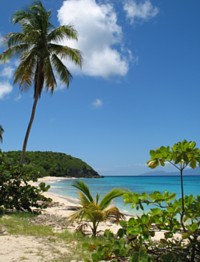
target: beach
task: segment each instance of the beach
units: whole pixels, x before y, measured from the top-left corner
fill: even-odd
[[[21,260],[32,262],[48,261],[52,258],[53,260],[52,253],[55,254],[59,253],[66,256],[66,261],[74,261],[72,260],[67,260],[68,249],[66,245],[62,242],[50,243],[42,238],[31,236],[22,236],[10,235],[5,232],[1,234],[0,257],[0,261],[4,261],[8,262],[15,261],[23,261]],[[52,202],[49,207],[43,210],[41,215],[38,216],[36,223],[39,223],[53,227],[56,232],[61,232],[66,229],[70,231],[75,231],[78,226],[77,222],[72,225],[67,223],[67,219],[74,211],[75,206],[79,205],[79,199],[67,196],[62,196],[54,194],[50,192],[46,192],[43,194],[47,197],[52,199]],[[106,229],[110,230],[114,233],[116,233],[120,227],[118,224],[113,223],[109,221],[100,223],[99,228],[98,228],[102,234]],[[36,185],[41,182],[51,183],[55,181],[62,180],[72,179],[74,178],[54,177],[46,177],[42,178],[39,178],[37,183],[30,183]],[[163,237],[164,232],[156,232],[154,239],[156,241]],[[86,229],[86,233],[91,236],[91,231],[89,227]],[[130,218],[130,216],[126,216],[126,219]]]
[[[39,262],[43,261],[46,262],[56,258],[55,257],[54,254],[61,254],[66,257],[66,261],[74,261],[72,260],[68,260],[68,248],[64,243],[60,242],[51,242],[42,238],[32,236],[10,235],[5,232],[1,232],[0,239],[1,243],[0,248],[0,261],[12,262],[17,261]],[[74,212],[73,208],[79,204],[78,199],[70,197],[65,197],[57,195],[47,192],[43,193],[47,197],[52,199],[52,202],[49,207],[43,210],[41,215],[39,215],[36,223],[41,223],[44,225],[49,225],[53,227],[56,232],[60,232],[66,229],[70,231],[75,231],[78,225],[76,222],[72,225],[67,223],[67,218]],[[116,233],[120,226],[107,221],[99,225],[99,229],[102,233],[106,228],[111,230]],[[42,178],[38,178],[38,182],[31,182],[32,185],[36,185],[41,182],[51,182],[60,180],[64,180],[69,179],[62,177],[46,177]],[[89,234],[92,232],[87,228]]]
[[[53,205],[44,210],[43,209],[43,214],[54,215],[63,217],[67,219],[70,215],[72,215],[74,211],[73,208],[79,205],[79,199],[68,196],[63,196],[55,194],[48,192],[46,192],[43,194],[47,197],[52,199],[52,201]],[[116,233],[120,226],[111,222],[107,221],[108,222],[103,222],[99,224],[99,230],[103,232],[106,230],[104,229],[110,229],[112,232]],[[45,177],[43,178],[39,178],[38,180],[39,184],[41,182],[49,183],[50,182],[65,180],[68,180],[77,179],[72,177],[71,178],[61,177]],[[70,225],[69,229],[71,230],[75,230],[78,225],[74,223],[74,226]]]

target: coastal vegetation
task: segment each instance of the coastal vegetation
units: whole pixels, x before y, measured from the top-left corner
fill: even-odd
[[[183,175],[183,171],[188,167],[192,168],[193,169],[200,165],[200,149],[196,147],[196,143],[197,142],[184,140],[175,144],[171,147],[169,146],[167,147],[163,146],[155,150],[151,150],[150,153],[151,158],[147,163],[150,168],[155,168],[160,165],[164,167],[166,163],[168,163],[178,169],[180,173],[181,195],[182,208],[181,215],[181,220],[182,226],[184,229],[184,225],[183,221],[185,213],[185,197],[184,192]]]
[[[78,221],[82,222],[84,218],[84,226],[86,225],[85,221],[88,221],[87,225],[91,228],[93,237],[96,237],[98,233],[97,229],[100,222],[104,222],[108,220],[112,220],[113,222],[118,223],[124,216],[117,207],[113,206],[110,206],[112,200],[123,195],[125,191],[121,189],[113,189],[110,191],[100,200],[100,195],[96,194],[95,198],[92,196],[88,187],[83,181],[79,180],[78,180],[73,183],[71,185],[79,190],[79,197],[80,201],[76,211],[75,210],[74,214],[69,217],[69,221],[71,222]],[[79,228],[83,227],[80,224]]]
[[[24,163],[27,167],[31,167],[34,168],[36,177],[52,176],[73,177],[100,177],[98,173],[90,166],[85,162],[80,159],[71,156],[63,153],[53,152],[48,151],[48,152],[35,151],[35,152],[31,151],[27,151],[25,156]],[[19,151],[10,151],[5,153],[8,158],[15,164],[19,163],[21,152]]]
[[[17,226],[23,224],[25,228],[28,227],[26,235],[30,236],[36,235],[45,237],[45,242],[48,239],[54,239],[55,243],[61,245],[61,238],[68,246],[68,250],[70,259],[79,259],[96,262],[101,261],[129,261],[144,262],[153,261],[196,262],[200,260],[200,196],[186,195],[182,194],[180,199],[177,199],[175,193],[155,191],[149,194],[145,193],[139,193],[114,189],[109,192],[100,200],[99,193],[93,197],[89,188],[82,180],[77,180],[71,185],[79,190],[80,201],[80,205],[74,208],[74,214],[70,217],[72,221],[78,221],[80,231],[84,234],[84,223],[90,226],[94,238],[82,236],[76,232],[70,234],[67,229],[70,224],[65,225],[61,233],[54,233],[51,226],[44,225],[40,223],[41,218],[37,215],[26,213],[25,218],[20,217],[19,225],[11,222],[14,218],[12,212],[9,216],[8,222],[5,222],[5,216],[0,217],[0,227],[3,231],[4,227],[13,234],[24,234],[22,229]],[[18,165],[17,167],[13,165],[8,165],[9,160],[2,155],[1,168],[2,179],[9,179],[2,182],[1,191],[5,187],[12,188],[4,191],[8,194],[8,198],[3,198],[4,192],[1,197],[5,204],[4,213],[8,210],[13,210],[32,211],[32,206],[40,208],[41,201],[37,202],[31,202],[31,200],[36,201],[29,186],[24,192],[21,186],[22,181],[26,189],[28,185],[27,181],[22,179],[25,176],[30,173],[28,165]],[[167,147],[167,155],[164,148],[150,151],[151,159],[147,162],[153,167],[157,167],[159,163],[164,164],[166,159],[175,165],[180,164],[180,169],[189,165],[194,169],[199,163],[199,150],[194,142],[188,142],[185,140],[175,144],[172,148]],[[124,202],[132,208],[140,211],[139,215],[123,217],[119,210],[109,205],[112,199],[123,195]],[[108,229],[105,230],[103,235],[98,233],[98,226],[101,221],[105,221],[111,217],[113,223],[119,220],[119,228],[116,234]],[[24,197],[23,192],[28,200],[29,207],[25,206]],[[78,252],[74,253],[76,248],[80,249],[83,255],[81,258]],[[56,261],[65,261],[65,258],[61,257]],[[43,221],[47,222],[48,218],[44,215]],[[61,225],[63,221],[59,220],[56,224]],[[184,190],[184,184],[181,179],[181,184]],[[71,221],[65,218],[66,224]],[[17,213],[17,215],[22,216],[24,212],[21,214]],[[27,192],[31,193],[27,198]],[[159,161],[155,163],[150,161]],[[27,170],[18,168],[27,168]],[[15,189],[19,187],[19,191]]]
[[[124,202],[131,205],[131,207],[141,211],[141,214],[127,220],[120,220],[121,227],[118,231],[117,236],[107,230],[104,234],[105,240],[103,245],[96,247],[96,252],[92,253],[93,261],[99,261],[103,260],[112,261],[168,261],[180,262],[187,261],[193,262],[200,261],[200,196],[195,197],[192,195],[184,196],[183,171],[187,166],[194,168],[200,164],[200,149],[196,148],[196,142],[183,140],[175,144],[171,147],[161,147],[155,150],[150,151],[151,158],[147,163],[150,168],[155,168],[159,165],[164,166],[166,162],[170,163],[180,171],[181,191],[181,198],[177,199],[174,193],[154,191],[150,194],[144,193],[141,194],[132,192],[128,192],[124,194]],[[154,238],[156,232],[162,232],[163,235],[157,242]]]
[[[42,224],[39,215],[42,210],[50,206],[52,200],[44,195],[50,187],[42,183],[35,186],[29,182],[37,182],[37,178],[45,176],[84,177],[100,177],[96,171],[86,163],[79,159],[62,153],[46,152],[26,152],[27,145],[38,102],[44,89],[53,93],[57,85],[57,75],[67,88],[72,80],[72,75],[61,59],[67,58],[80,67],[82,63],[82,56],[79,50],[58,43],[64,39],[77,40],[77,32],[72,26],[66,25],[55,28],[50,22],[51,12],[46,10],[41,1],[36,1],[26,9],[16,12],[12,18],[13,23],[21,27],[21,32],[10,33],[5,36],[7,47],[0,56],[0,60],[5,62],[14,57],[19,57],[19,64],[14,74],[14,84],[18,84],[22,92],[33,87],[33,102],[32,111],[21,151],[0,152],[0,234],[6,233],[18,236],[22,235],[40,238],[49,246],[48,252],[55,253],[53,248],[57,245],[62,245],[66,251],[64,255],[58,254],[54,261],[84,260],[85,262],[112,261],[153,262],[153,261],[194,262],[200,261],[200,196],[184,195],[184,188],[183,173],[187,167],[194,169],[200,165],[200,150],[196,146],[196,142],[184,140],[175,144],[171,147],[163,146],[155,150],[150,150],[150,159],[147,163],[150,168],[163,167],[168,163],[176,168],[180,174],[181,198],[177,199],[173,192],[162,192],[156,191],[149,194],[145,192],[141,194],[134,192],[128,192],[121,189],[113,189],[100,199],[98,192],[93,198],[89,187],[81,180],[76,181],[71,185],[79,190],[79,205],[75,207],[74,213],[70,216],[61,232],[54,232],[63,221],[56,222],[53,226]],[[140,215],[132,216],[124,216],[119,209],[111,205],[113,199],[123,197],[125,204],[140,211]],[[84,234],[84,226],[85,222],[90,228],[92,237],[86,237],[76,232],[71,233],[65,228],[69,226],[68,222],[79,221],[79,228]],[[116,235],[108,229],[102,235],[98,234],[99,224],[111,219],[113,223],[119,223],[120,227]],[[2,142],[4,129],[0,124],[0,142]],[[159,239],[155,239],[156,233],[162,233]],[[42,214],[46,222],[48,217]]]
[[[25,136],[22,149],[20,163],[24,162],[25,153],[29,136],[34,118],[38,101],[41,96],[44,87],[53,94],[54,91],[57,85],[56,77],[59,77],[62,82],[68,87],[72,76],[70,72],[61,59],[67,58],[79,66],[81,66],[82,58],[80,51],[71,47],[59,44],[64,39],[70,39],[77,40],[77,32],[71,25],[64,25],[57,28],[54,28],[50,21],[51,17],[51,12],[45,9],[41,1],[36,1],[26,9],[18,11],[13,15],[12,19],[13,23],[19,25],[21,29],[21,32],[13,32],[6,35],[5,40],[7,44],[7,48],[0,56],[0,60],[5,62],[14,57],[19,57],[19,64],[14,74],[14,84],[19,84],[20,90],[22,92],[32,87],[34,88],[34,101],[31,115]]]
[[[199,237],[200,233],[200,196],[196,197],[190,196],[185,196],[185,207],[184,230],[180,221],[181,207],[181,199],[177,200],[175,198],[175,194],[167,192],[162,193],[158,192],[154,192],[150,194],[143,193],[141,194],[130,192],[124,195],[125,204],[130,204],[132,208],[136,208],[141,211],[141,215],[138,215],[127,220],[122,220],[120,223],[121,227],[118,231],[116,235],[108,230],[105,231],[103,244],[96,246],[96,250],[92,254],[93,261],[99,261],[103,260],[108,261],[134,261],[138,262],[143,261],[157,261],[192,262],[196,262],[200,260],[200,241]],[[155,238],[156,233],[161,233],[160,238]],[[145,208],[148,206],[150,211]]]
[[[29,181],[37,181],[37,178],[35,176],[35,170],[28,166],[23,166],[19,164],[20,163],[15,164],[0,151],[0,210],[8,210],[27,211],[32,212],[34,207],[35,212],[38,208],[40,210],[46,207],[51,200],[45,197],[42,193],[48,191],[49,187],[42,183],[37,186],[33,186],[29,184]]]

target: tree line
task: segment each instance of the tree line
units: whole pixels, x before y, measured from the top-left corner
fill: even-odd
[[[24,163],[28,166],[34,168],[37,177],[52,176],[81,177],[99,177],[98,173],[90,166],[85,162],[78,158],[73,157],[69,155],[63,153],[47,151],[46,152],[36,151],[35,152],[31,151],[27,151],[25,156]],[[7,157],[12,160],[13,164],[18,163],[21,155],[21,151],[10,151],[5,153]]]

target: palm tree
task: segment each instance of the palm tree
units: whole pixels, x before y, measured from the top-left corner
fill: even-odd
[[[98,232],[97,231],[98,226],[100,222],[105,221],[111,219],[117,222],[125,216],[119,211],[120,210],[116,207],[110,206],[111,203],[113,199],[122,196],[125,192],[124,190],[120,189],[113,189],[104,196],[100,202],[99,199],[100,197],[98,193],[95,198],[95,200],[92,196],[88,187],[83,181],[79,180],[77,180],[71,185],[74,187],[78,189],[79,191],[80,200],[80,204],[81,205],[77,206],[77,211],[74,212],[69,218],[70,221],[73,222],[77,220],[81,221],[84,219],[89,220],[91,223],[90,227],[92,231],[93,236],[96,236]]]
[[[60,59],[67,58],[81,67],[82,61],[82,57],[80,51],[57,43],[65,38],[77,40],[77,32],[72,26],[66,25],[55,28],[53,26],[50,22],[51,12],[46,10],[45,9],[40,1],[38,1],[26,9],[16,12],[13,16],[13,23],[18,24],[21,28],[21,32],[14,33],[10,33],[5,37],[7,44],[7,48],[0,56],[0,60],[6,61],[10,58],[16,55],[20,57],[20,62],[14,74],[14,84],[18,83],[21,91],[28,89],[33,86],[34,88],[34,102],[32,107],[32,111],[30,119],[24,140],[20,162],[23,163],[28,140],[31,128],[34,118],[38,100],[41,96],[44,87],[45,85],[47,91],[53,93],[56,86],[57,85],[55,73],[59,76],[62,82],[68,87],[72,76],[69,70]]]
[[[3,128],[0,124],[0,142],[4,141],[3,140],[3,135],[2,137],[4,130]]]

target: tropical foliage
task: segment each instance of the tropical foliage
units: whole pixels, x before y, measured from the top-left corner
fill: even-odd
[[[59,44],[60,41],[64,39],[72,39],[77,40],[77,32],[72,26],[64,25],[57,28],[54,28],[50,21],[51,16],[51,12],[46,10],[40,1],[38,1],[26,9],[18,11],[13,15],[12,20],[14,24],[18,24],[21,28],[21,32],[15,32],[7,34],[5,38],[7,42],[7,48],[0,56],[0,60],[6,61],[12,57],[15,56],[19,57],[19,64],[14,74],[14,83],[19,85],[22,92],[33,86],[34,90],[34,101],[31,115],[23,145],[21,159],[21,163],[23,163],[28,140],[29,135],[34,118],[38,101],[41,96],[44,87],[45,85],[47,91],[53,93],[57,84],[56,77],[58,76],[65,85],[68,86],[72,77],[71,73],[61,60],[62,59],[69,59],[77,65],[81,65],[82,61],[82,58],[79,50]]]
[[[183,174],[184,169],[187,167],[196,168],[197,165],[200,166],[200,149],[196,147],[196,142],[184,140],[175,144],[171,147],[167,146],[168,147],[162,146],[155,150],[151,150],[150,153],[151,158],[147,163],[150,168],[155,168],[160,165],[165,167],[165,163],[168,163],[172,165],[180,171],[181,189],[182,203],[181,222],[183,223],[184,216],[185,212],[184,195]]]
[[[50,200],[42,195],[42,193],[48,191],[49,187],[42,183],[37,186],[33,186],[28,183],[31,180],[37,182],[35,174],[35,170],[25,166],[17,164],[15,165],[7,158],[5,154],[0,151],[0,208],[5,209],[23,211],[28,211],[32,212],[33,208],[39,209],[47,207]]]
[[[200,150],[196,147],[196,143],[184,140],[175,144],[172,148],[163,146],[155,150],[150,151],[151,158],[148,162],[149,168],[154,168],[159,165],[164,166],[168,162],[180,171],[181,185],[181,199],[176,199],[176,194],[167,192],[161,193],[157,191],[150,194],[142,193],[143,194],[128,192],[124,195],[125,203],[130,205],[138,210],[141,210],[141,214],[126,221],[120,221],[121,227],[116,236],[107,230],[104,235],[104,244],[100,246],[92,247],[97,250],[92,255],[94,262],[102,260],[113,261],[156,261],[193,262],[200,261],[200,196],[184,196],[183,171],[187,166],[194,168],[200,164]],[[154,237],[156,231],[164,233],[159,241],[155,241]]]
[[[26,154],[24,161],[25,165],[33,167],[37,172],[38,177],[51,176],[57,176],[84,177],[99,177],[98,173],[90,166],[86,163],[80,159],[61,153],[53,152],[27,151]],[[7,157],[9,157],[15,164],[19,163],[20,157],[20,151],[8,151],[10,152],[6,152]]]
[[[96,236],[98,232],[97,229],[100,222],[105,221],[111,219],[116,222],[119,222],[120,219],[123,218],[123,214],[120,212],[118,208],[114,206],[110,206],[112,200],[123,195],[125,191],[120,189],[114,189],[109,192],[100,200],[100,195],[98,194],[93,198],[90,191],[88,187],[83,181],[79,180],[74,182],[72,185],[73,186],[79,190],[79,192],[80,206],[77,206],[77,212],[76,210],[72,216],[71,214],[70,221],[72,222],[77,220],[81,221],[84,219],[87,221],[92,222],[88,224],[90,226],[93,236]]]
[[[200,196],[195,197],[191,196],[185,196],[185,208],[184,231],[178,217],[181,212],[181,199],[175,199],[175,194],[167,192],[162,193],[158,192],[154,192],[150,194],[143,193],[141,194],[129,192],[124,195],[125,203],[129,204],[134,208],[141,210],[141,215],[132,217],[127,221],[121,221],[120,223],[121,227],[116,235],[108,231],[105,232],[103,244],[92,248],[97,250],[92,254],[94,262],[103,260],[110,261],[132,261],[136,262],[145,261],[160,261],[189,262],[200,261]],[[159,241],[154,240],[155,232],[162,232],[163,235]],[[148,204],[150,211],[145,208]]]

